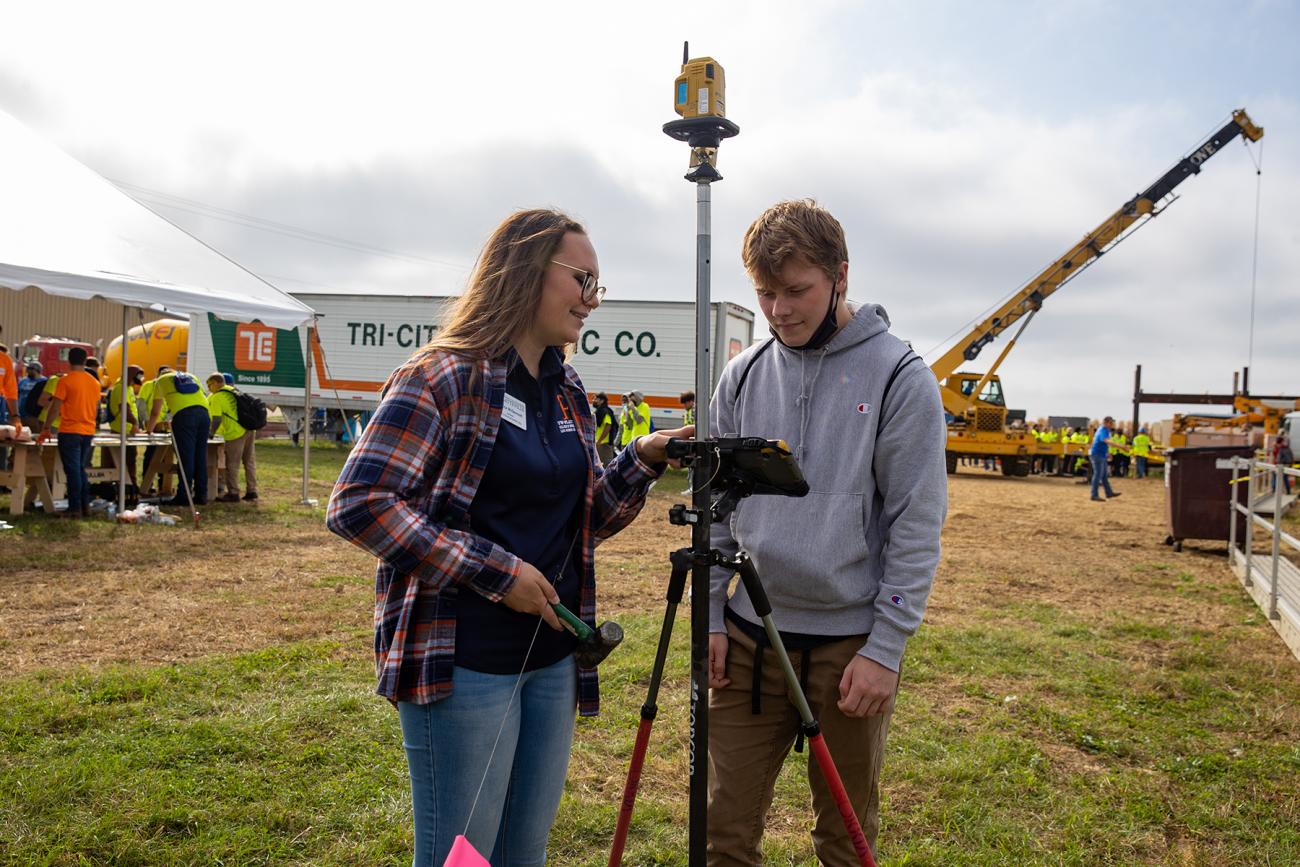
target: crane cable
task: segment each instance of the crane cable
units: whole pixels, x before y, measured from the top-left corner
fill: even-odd
[[[1243,137],[1243,143],[1256,169],[1257,183],[1252,263],[1247,365],[1248,369],[1253,363],[1253,351],[1256,297],[1258,254],[1260,223],[1260,205],[1261,201],[1263,142],[1259,142],[1259,156],[1258,160]]]

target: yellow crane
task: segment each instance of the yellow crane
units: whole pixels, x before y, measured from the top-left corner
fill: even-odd
[[[1187,446],[1188,435],[1194,428],[1207,427],[1214,429],[1239,429],[1262,428],[1267,437],[1276,437],[1283,427],[1287,416],[1300,410],[1300,401],[1274,400],[1238,395],[1233,400],[1234,415],[1230,417],[1215,416],[1200,414],[1174,414],[1169,447]]]
[[[1040,443],[1029,430],[1008,427],[1007,407],[997,369],[1046,299],[1175,200],[1172,192],[1187,178],[1200,172],[1202,164],[1238,136],[1253,142],[1263,137],[1263,129],[1254,124],[1243,109],[1237,109],[1228,122],[1143,191],[1134,196],[1075,245],[1017,291],[1004,304],[955,342],[931,367],[939,382],[944,408],[950,419],[948,427],[947,470],[955,473],[959,456],[1000,457],[1004,475],[1027,476],[1032,455],[1070,454],[1068,444]],[[959,370],[978,356],[982,349],[1018,322],[1020,326],[988,371],[979,373]]]

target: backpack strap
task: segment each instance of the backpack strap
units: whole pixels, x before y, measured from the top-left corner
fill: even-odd
[[[909,348],[899,360],[886,382],[885,388],[882,392],[876,417],[876,429],[872,452],[872,474],[874,479],[876,473],[875,449],[878,444],[880,432],[883,422],[884,408],[891,388],[901,372],[915,362],[923,359]],[[879,496],[879,488],[877,487],[876,495]]]
[[[763,344],[751,357],[744,369],[735,390],[734,402],[738,402],[741,391],[748,376],[752,368],[764,352],[771,347],[775,340],[775,336]]]
[[[899,375],[905,368],[917,361],[922,361],[921,357],[909,348],[899,360],[886,382],[880,401],[880,410],[877,414],[877,430],[879,430],[883,414],[884,406],[892,386]]]
[[[215,393],[227,391],[231,394],[233,405],[235,409],[235,416],[229,415],[223,407],[221,414],[222,417],[229,418],[238,424],[238,404],[240,393],[233,386],[225,385]]]

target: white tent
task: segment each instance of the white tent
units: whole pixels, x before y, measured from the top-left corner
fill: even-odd
[[[287,330],[313,321],[313,311],[121,193],[107,180],[39,137],[9,115],[0,110],[0,187],[5,199],[0,214],[0,289],[22,290],[33,286],[53,295],[83,299],[102,298],[123,304],[124,349],[129,345],[125,333],[129,307],[191,316],[209,314],[234,321],[257,321]],[[303,492],[307,496],[307,455],[305,449]],[[125,477],[119,488],[119,507],[125,495]],[[128,363],[124,350],[122,366]]]

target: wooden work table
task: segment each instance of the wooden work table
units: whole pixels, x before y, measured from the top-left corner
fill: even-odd
[[[0,486],[9,487],[9,514],[21,515],[27,506],[39,501],[45,513],[54,514],[54,500],[61,499],[66,489],[66,479],[57,451],[57,436],[39,444],[34,441],[3,440],[0,445],[13,451],[13,469],[0,472]],[[174,492],[172,477],[177,462],[171,436],[164,433],[140,434],[126,438],[128,447],[146,448],[152,446],[157,447],[148,467],[144,468],[141,482],[161,476],[159,491],[164,497]],[[119,455],[120,437],[110,431],[95,435],[92,444],[109,455],[110,466],[86,468],[90,482],[120,481]],[[216,497],[219,470],[224,458],[223,440],[211,437],[207,443],[208,482],[206,499],[210,502]]]

